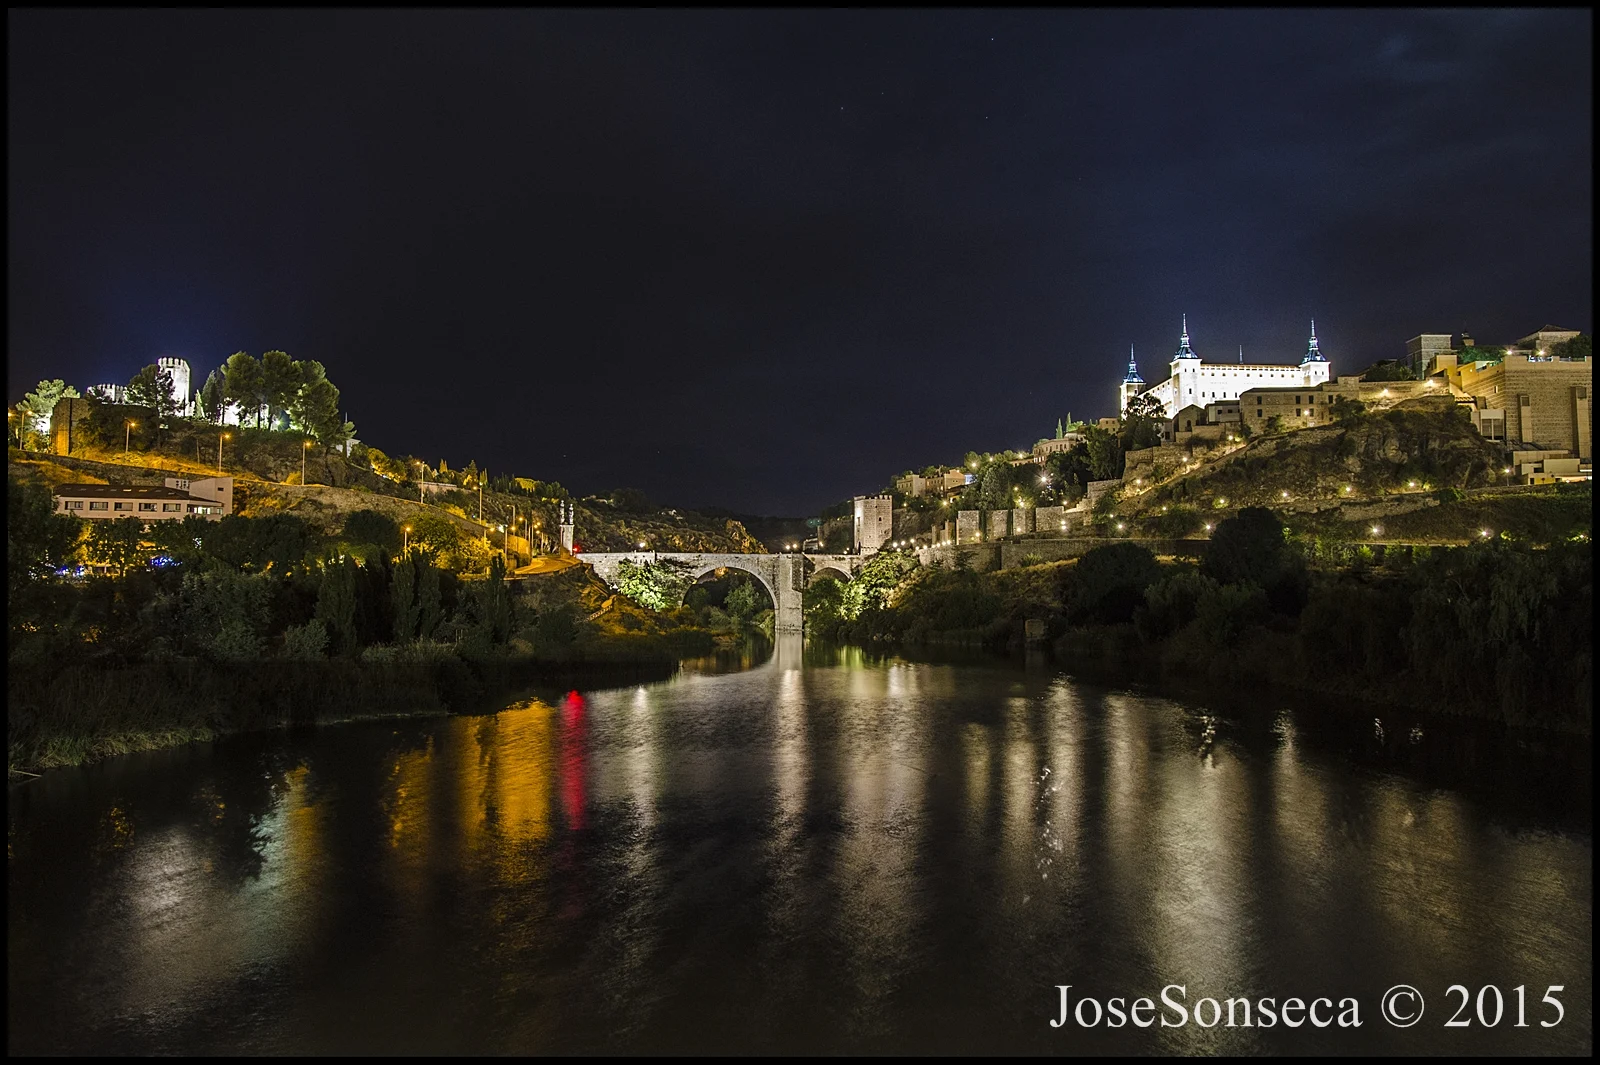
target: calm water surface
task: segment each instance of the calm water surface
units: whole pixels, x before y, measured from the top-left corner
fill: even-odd
[[[1044,663],[931,663],[784,647],[767,663],[733,673],[706,666],[656,685],[528,699],[497,715],[345,726],[126,757],[11,788],[8,806],[8,1042],[11,1052],[590,1052],[613,1051],[1589,1052],[1592,1048],[1592,837],[1589,746],[1455,726],[1213,699],[1175,700],[1078,684]],[[1357,998],[1362,1028],[1052,1028],[1062,983],[1102,1001],[1185,984],[1189,1008],[1202,996]],[[1444,1028],[1458,1002],[1448,985],[1499,986],[1509,1007],[1499,1027]],[[1396,1030],[1377,1013],[1384,990],[1414,984],[1428,1002],[1420,1024]],[[1528,1028],[1515,1028],[1515,986],[1527,986]],[[1556,983],[1566,1020],[1537,1002]]]

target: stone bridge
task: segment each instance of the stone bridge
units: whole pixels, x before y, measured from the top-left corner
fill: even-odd
[[[857,555],[757,554],[634,551],[630,552],[583,552],[576,555],[577,560],[592,567],[596,575],[614,588],[618,585],[620,563],[625,560],[639,564],[671,559],[686,563],[691,580],[721,569],[737,569],[753,575],[767,591],[774,604],[774,633],[801,633],[803,629],[802,596],[804,587],[824,573],[839,579],[850,579],[858,570],[864,558]]]

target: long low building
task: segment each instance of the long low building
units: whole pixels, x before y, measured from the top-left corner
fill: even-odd
[[[233,477],[216,477],[193,480],[169,476],[164,486],[129,486],[94,484],[61,484],[53,492],[56,512],[90,520],[136,518],[145,521],[181,520],[191,516],[217,520],[233,511]]]

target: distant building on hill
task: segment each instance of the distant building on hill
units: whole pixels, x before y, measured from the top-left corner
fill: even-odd
[[[1160,401],[1165,419],[1170,419],[1187,406],[1203,407],[1210,403],[1237,400],[1243,392],[1253,388],[1288,387],[1311,388],[1327,381],[1330,375],[1330,364],[1320,350],[1313,321],[1307,350],[1297,365],[1246,363],[1228,363],[1203,360],[1192,348],[1185,317],[1177,351],[1171,360],[1169,378],[1145,389],[1131,355],[1128,371],[1119,388],[1119,411],[1125,411],[1134,397],[1148,395]]]

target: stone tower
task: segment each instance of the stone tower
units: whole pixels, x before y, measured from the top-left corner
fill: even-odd
[[[172,377],[172,400],[180,415],[187,415],[191,413],[189,408],[191,384],[191,368],[185,359],[169,357],[160,357],[157,364],[159,368],[167,370]]]

